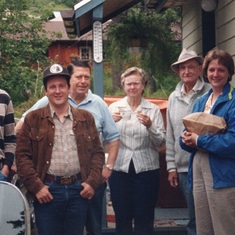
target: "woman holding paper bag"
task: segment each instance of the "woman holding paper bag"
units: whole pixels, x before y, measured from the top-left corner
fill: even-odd
[[[203,112],[212,114],[224,118],[228,127],[223,133],[198,135],[185,130],[180,138],[181,147],[185,150],[191,152],[189,167],[189,180],[192,187],[195,201],[197,234],[202,235],[228,235],[235,234],[235,90],[230,84],[234,70],[234,62],[230,54],[222,50],[214,49],[209,51],[204,60],[203,67],[203,74],[209,81],[212,87],[210,91],[198,99],[194,104],[193,112]]]

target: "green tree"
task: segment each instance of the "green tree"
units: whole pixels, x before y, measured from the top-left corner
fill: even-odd
[[[55,0],[54,2],[58,4],[63,4],[71,8],[73,8],[75,4],[76,5],[78,2],[78,0]]]
[[[173,86],[168,86],[164,81],[165,78],[169,83],[169,76],[173,76],[175,80],[171,79],[174,87],[176,82],[174,75],[172,75],[169,69],[171,64],[177,57],[180,51],[181,45],[173,40],[174,38],[174,34],[170,26],[172,22],[176,22],[180,20],[180,9],[176,8],[172,9],[170,8],[161,13],[157,13],[154,11],[145,9],[140,5],[132,8],[126,12],[108,27],[108,38],[107,43],[105,46],[105,50],[107,61],[111,62],[114,80],[113,83],[113,91],[118,89],[120,73],[128,67],[131,66],[139,66],[145,69],[149,75],[149,94],[152,95],[158,89],[166,89],[166,97],[171,91]],[[139,50],[137,53],[130,52],[130,48],[138,46]],[[136,45],[131,45],[133,41]]]
[[[0,31],[0,72],[1,88],[6,90],[11,96],[14,103],[17,104],[23,100],[24,98],[22,91],[25,90],[29,90],[32,94],[36,95],[39,88],[37,87],[39,74],[41,75],[41,69],[49,62],[46,53],[47,49],[50,43],[50,41],[43,28],[44,19],[28,15],[26,11],[28,8],[28,0],[20,0],[16,1],[12,0],[0,0],[0,16],[1,20]]]

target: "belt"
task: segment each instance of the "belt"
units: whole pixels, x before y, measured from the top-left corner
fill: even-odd
[[[81,175],[79,172],[78,174],[66,177],[67,176],[56,176],[48,174],[46,174],[45,179],[45,180],[49,180],[50,182],[54,182],[53,181],[59,184],[68,185],[69,185],[81,179]]]

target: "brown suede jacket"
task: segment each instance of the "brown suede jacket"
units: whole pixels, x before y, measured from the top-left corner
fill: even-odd
[[[16,158],[17,172],[27,190],[35,195],[38,192],[44,187],[43,181],[50,165],[54,140],[54,124],[50,112],[49,105],[45,107],[31,112],[26,117],[22,129],[17,136]],[[100,142],[99,135],[96,128],[93,116],[87,111],[70,107],[73,115],[73,128],[78,148],[78,153],[81,171],[82,180],[88,184],[95,190],[101,183],[102,175],[102,169],[104,161],[104,152]]]

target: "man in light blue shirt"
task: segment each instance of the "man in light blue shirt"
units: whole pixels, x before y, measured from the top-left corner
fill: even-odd
[[[90,200],[89,205],[88,215],[87,219],[86,228],[89,235],[102,235],[102,204],[104,193],[106,186],[106,180],[110,177],[117,155],[119,147],[119,133],[117,129],[115,124],[106,104],[102,98],[92,93],[90,89],[90,84],[91,70],[88,63],[79,61],[74,61],[68,66],[68,70],[71,76],[70,83],[71,87],[70,88],[69,102],[72,106],[89,111],[94,117],[97,129],[100,134],[101,141],[102,141],[105,148],[105,152],[109,155],[103,169],[102,173],[103,179],[103,183],[97,190],[94,197]],[[31,111],[45,106],[49,103],[47,97],[44,97],[37,102],[37,103],[24,113],[22,117],[16,126],[16,132],[20,130],[23,124],[24,118],[30,110]]]

